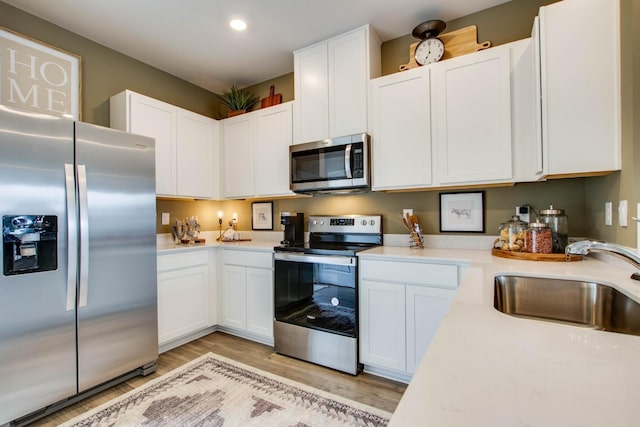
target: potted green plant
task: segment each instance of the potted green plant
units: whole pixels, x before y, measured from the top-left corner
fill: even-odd
[[[230,89],[223,91],[221,95],[217,95],[221,103],[229,109],[228,117],[230,117],[251,111],[255,104],[259,101],[259,97],[244,89],[240,89],[237,85],[232,85]]]

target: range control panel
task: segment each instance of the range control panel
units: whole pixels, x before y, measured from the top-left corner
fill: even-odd
[[[355,215],[333,216],[313,216],[309,216],[308,227],[308,232],[343,233],[381,233],[382,229],[382,219],[380,215]]]

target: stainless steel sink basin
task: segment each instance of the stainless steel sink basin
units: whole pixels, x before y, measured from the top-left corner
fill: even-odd
[[[494,294],[494,307],[501,312],[515,316],[569,324],[607,331],[640,336],[640,304],[624,294],[609,286],[593,282],[522,276],[502,275],[495,277]]]

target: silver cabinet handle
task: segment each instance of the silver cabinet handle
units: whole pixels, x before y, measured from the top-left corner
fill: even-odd
[[[87,178],[85,165],[77,165],[78,177],[78,191],[80,219],[80,258],[79,291],[78,307],[83,307],[87,305],[88,297],[89,258],[89,224],[88,211],[87,188]]]
[[[632,221],[633,220],[637,222],[640,222],[640,218],[636,217],[632,217]]]
[[[78,242],[77,237],[77,215],[75,201],[75,182],[74,169],[72,164],[64,164],[65,172],[66,203],[67,213],[67,245],[68,249],[67,258],[67,288],[66,311],[75,310],[76,300],[77,257]]]

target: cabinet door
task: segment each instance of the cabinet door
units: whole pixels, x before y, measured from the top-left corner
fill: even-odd
[[[447,311],[456,291],[452,289],[447,289],[433,288],[421,286],[406,286],[406,319],[407,349],[407,364],[406,368],[408,372],[414,373],[423,357],[442,319]]]
[[[537,44],[532,37],[518,41],[504,45],[502,45],[510,50],[511,73],[512,127],[513,171],[514,181],[518,182],[537,181],[543,177],[543,151],[542,147],[540,107],[539,95],[540,91],[539,78],[539,62],[537,53]]]
[[[540,8],[540,34],[543,136],[548,175],[577,174],[621,169],[621,99],[620,66],[620,2],[596,0],[566,0]],[[585,22],[598,22],[606,31],[593,31]]]
[[[223,265],[222,272],[222,325],[242,330],[246,330],[246,299],[247,295],[246,278],[246,267]]]
[[[376,282],[367,280],[361,280],[359,292],[359,321],[360,363],[369,364],[381,367],[404,371],[406,367],[405,308],[405,286],[401,284]]]
[[[273,339],[273,322],[274,318],[273,307],[273,271],[270,269],[253,268],[247,267],[246,272],[246,295],[247,293],[246,308],[247,318],[246,323],[247,331],[251,332]]]
[[[250,197],[254,195],[254,153],[253,149],[254,139],[254,120],[252,114],[243,114],[243,115],[228,119],[223,120],[223,148],[224,170],[224,196],[227,198],[239,198]]]
[[[373,164],[372,170],[374,190],[417,188],[430,186],[432,182],[431,128],[429,68],[421,67],[371,81],[372,109],[371,113]]]
[[[509,49],[494,48],[447,60],[432,66],[432,110],[434,114],[434,137],[437,153],[436,166],[440,184],[445,185],[469,183],[481,183],[504,182],[512,179],[510,80]]]
[[[176,108],[168,104],[134,93],[129,93],[130,113],[130,132],[154,138],[156,142],[155,146],[156,164],[156,193],[160,195],[177,195],[176,178],[176,119],[177,115]]]
[[[179,108],[177,119],[178,123],[177,128],[177,194],[181,196],[208,198],[213,197],[213,173],[217,168],[212,167],[214,142],[213,125],[213,119],[208,118]]]
[[[158,273],[158,335],[159,345],[207,327],[209,315],[209,305],[208,266],[198,266]]]
[[[294,117],[294,142],[299,143],[325,139],[329,137],[328,61],[327,56],[327,43],[322,43],[318,45],[294,52],[294,88],[295,94]]]
[[[289,147],[292,143],[292,103],[286,103],[279,106],[258,110],[255,114],[256,124],[256,134],[254,147],[255,151],[255,196],[266,196],[293,195],[289,188]]]
[[[366,32],[364,27],[328,41],[328,67],[329,77],[328,81],[329,95],[329,136],[334,137],[367,132],[367,106],[368,74]]]

